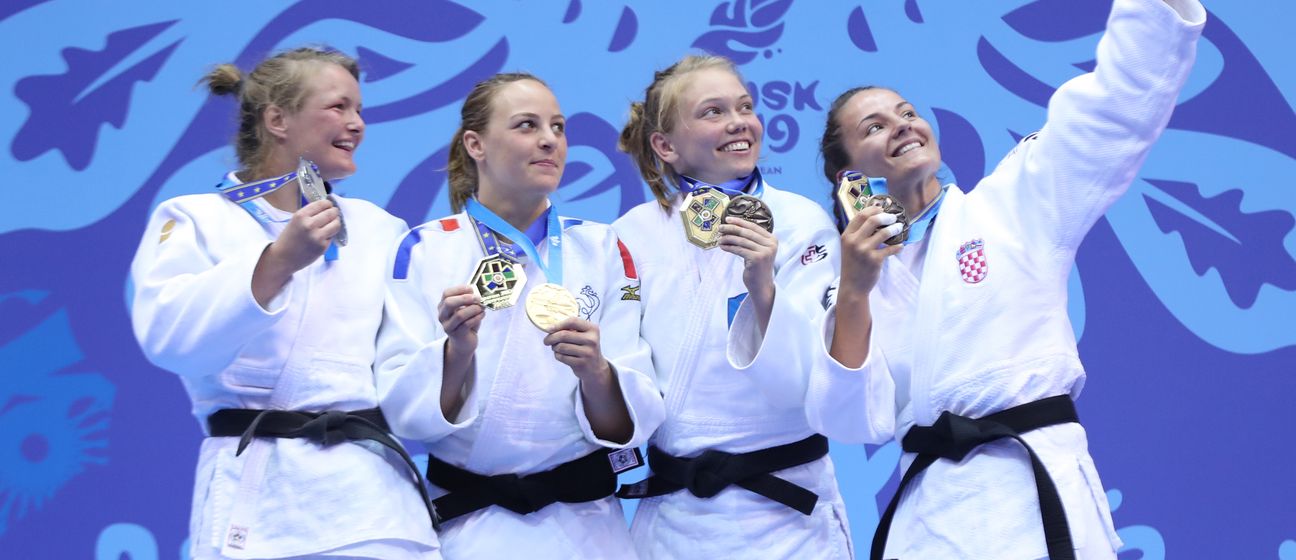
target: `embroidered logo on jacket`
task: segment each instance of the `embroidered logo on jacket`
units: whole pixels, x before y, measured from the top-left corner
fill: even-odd
[[[591,286],[588,285],[581,289],[581,295],[576,298],[579,306],[579,312],[586,320],[590,320],[593,314],[600,306],[601,300]]]
[[[227,538],[227,545],[231,548],[241,550],[245,548],[249,530],[245,527],[232,525],[229,528],[229,532]]]
[[[620,299],[624,301],[628,300],[639,301],[641,300],[639,293],[640,285],[627,285],[620,288],[623,292],[623,293]]]
[[[959,272],[963,280],[971,285],[981,282],[988,275],[988,266],[984,250],[984,241],[980,239],[974,239],[962,244],[957,254],[957,258],[959,265]]]
[[[801,263],[804,265],[808,265],[822,260],[827,257],[827,251],[825,246],[812,244],[812,245],[808,247],[801,257]]]
[[[173,230],[176,225],[176,221],[172,219],[167,221],[161,228],[161,234],[159,244],[168,240]]]

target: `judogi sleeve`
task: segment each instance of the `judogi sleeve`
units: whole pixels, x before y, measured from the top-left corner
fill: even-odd
[[[608,252],[602,257],[607,281],[604,285],[612,287],[604,296],[605,303],[599,313],[598,320],[601,350],[612,367],[633,426],[633,431],[629,441],[622,443],[601,439],[596,436],[585,413],[583,398],[578,388],[575,399],[575,411],[585,438],[602,446],[613,448],[628,448],[642,446],[665,419],[664,399],[656,385],[650,348],[640,335],[641,305],[639,293],[640,281],[630,252],[608,228]]]
[[[861,443],[882,444],[894,437],[895,425],[895,387],[882,348],[871,335],[869,339],[869,352],[864,362],[859,368],[850,368],[837,361],[829,352],[835,329],[836,302],[831,300],[816,329],[821,336],[817,350],[817,361],[811,373],[806,405],[807,422],[816,432],[844,443]]]
[[[437,308],[443,289],[429,277],[436,271],[436,263],[429,260],[428,244],[420,241],[431,232],[422,226],[409,231],[398,243],[389,261],[386,278],[386,292],[382,323],[377,338],[375,362],[375,382],[381,407],[395,435],[428,443],[471,424],[478,412],[475,364],[466,378],[463,393],[464,401],[455,419],[448,419],[441,404],[444,350],[448,338],[437,319]]]
[[[778,219],[796,220],[799,226],[785,239],[779,239],[782,260],[776,263],[775,281],[776,291],[766,332],[762,338],[754,309],[749,300],[744,300],[734,317],[727,340],[727,351],[730,365],[740,371],[756,377],[765,397],[773,406],[791,408],[804,406],[810,372],[816,359],[818,339],[815,327],[823,310],[823,298],[839,267],[840,253],[840,239],[828,216],[816,204],[809,208]]]
[[[1020,213],[1032,230],[1072,254],[1091,227],[1128,187],[1169,120],[1179,92],[1190,73],[1206,14],[1197,0],[1115,0],[1104,35],[1099,42],[1095,69],[1062,85],[1049,100],[1047,122],[1038,133],[1027,136],[977,189],[1002,200],[1003,208],[1015,209],[1028,204]]]
[[[217,263],[204,248],[211,241],[195,221],[195,216],[180,199],[163,202],[152,215],[131,267],[134,292],[131,315],[134,333],[146,357],[157,366],[187,376],[202,377],[217,374],[235,360],[241,348],[274,324],[283,316],[291,297],[294,281],[290,280],[266,308],[262,308],[251,292],[253,271],[269,242],[249,246]]]

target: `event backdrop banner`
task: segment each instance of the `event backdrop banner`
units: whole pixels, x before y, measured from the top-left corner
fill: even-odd
[[[200,431],[177,377],[146,362],[130,332],[128,266],[151,208],[171,196],[209,191],[235,162],[231,147],[234,104],[194,84],[214,64],[231,60],[246,69],[271,52],[305,44],[328,44],[361,60],[367,130],[357,174],[337,186],[346,195],[372,200],[413,225],[449,213],[444,167],[461,100],[475,82],[498,71],[527,70],[549,81],[569,119],[570,161],[557,197],[571,215],[608,222],[650,196],[630,160],[614,147],[630,101],[641,96],[653,73],[689,51],[723,54],[739,65],[766,129],[760,167],[769,182],[827,204],[829,186],[821,175],[817,147],[826,109],[837,94],[853,85],[876,84],[899,89],[937,129],[945,158],[944,179],[969,190],[1019,139],[1042,125],[1050,93],[1065,81],[1091,68],[1110,0],[909,0],[489,1],[113,2],[62,0],[8,0],[0,6],[0,201],[0,557],[13,558],[173,559],[187,556],[187,523]],[[1125,548],[1120,558],[1231,558],[1296,560],[1296,225],[1296,195],[1281,183],[1296,175],[1296,71],[1287,27],[1296,17],[1292,2],[1213,2],[1194,70],[1167,130],[1131,188],[1088,235],[1070,282],[1070,312],[1090,378],[1078,403]],[[894,445],[833,447],[857,551],[865,551],[880,508],[895,490],[898,447]]]

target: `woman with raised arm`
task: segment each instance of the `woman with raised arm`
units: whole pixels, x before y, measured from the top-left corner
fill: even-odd
[[[1128,186],[1168,121],[1191,68],[1206,12],[1196,0],[1116,0],[1098,49],[1095,70],[1064,83],[1050,99],[1045,126],[1025,138],[967,193],[935,178],[942,159],[932,129],[914,105],[895,91],[871,86],[846,91],[831,105],[822,145],[825,177],[836,187],[844,171],[848,185],[836,199],[843,250],[840,284],[828,334],[832,353],[821,383],[812,383],[813,400],[830,409],[859,412],[853,422],[839,417],[827,433],[842,440],[867,439],[888,405],[861,406],[860,387],[884,376],[893,379],[896,435],[904,450],[900,488],[883,514],[872,545],[872,558],[1113,558],[1121,545],[1072,400],[1079,395],[1086,379],[1067,312],[1067,281],[1077,250],[1086,233]],[[860,198],[866,186],[892,198]]]

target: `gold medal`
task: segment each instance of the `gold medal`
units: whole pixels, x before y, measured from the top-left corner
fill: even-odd
[[[576,317],[579,312],[579,304],[573,295],[562,286],[551,283],[544,283],[534,288],[528,295],[525,303],[525,307],[528,317],[537,327],[546,332],[553,332],[561,321],[569,317]]]
[[[310,202],[314,202],[325,199],[330,198],[325,187],[324,181],[318,173],[317,168],[313,162],[304,158],[299,158],[299,164],[297,170],[297,181],[302,195]],[[333,239],[338,246],[346,246],[348,239],[346,227],[341,215],[339,206],[339,222],[341,227]]]
[[[895,198],[887,194],[874,194],[869,186],[868,178],[861,173],[854,171],[843,171],[840,175],[839,187],[836,192],[837,201],[843,209],[847,220],[853,219],[863,209],[870,206],[878,206],[885,212],[897,215],[897,223],[903,224],[903,230],[898,234],[884,241],[889,245],[897,245],[908,239],[909,225],[906,211]]]
[[[500,310],[516,304],[526,283],[526,277],[522,264],[499,255],[482,258],[478,263],[469,282],[474,294],[481,299],[484,307],[491,310]]]
[[[768,232],[773,233],[774,224],[770,208],[758,197],[743,194],[731,198],[724,214],[725,219],[731,216],[744,219],[764,228]]]
[[[686,237],[689,242],[703,249],[709,249],[718,245],[719,235],[719,228],[730,200],[727,195],[717,189],[702,188],[692,192],[685,198],[681,211]]]

